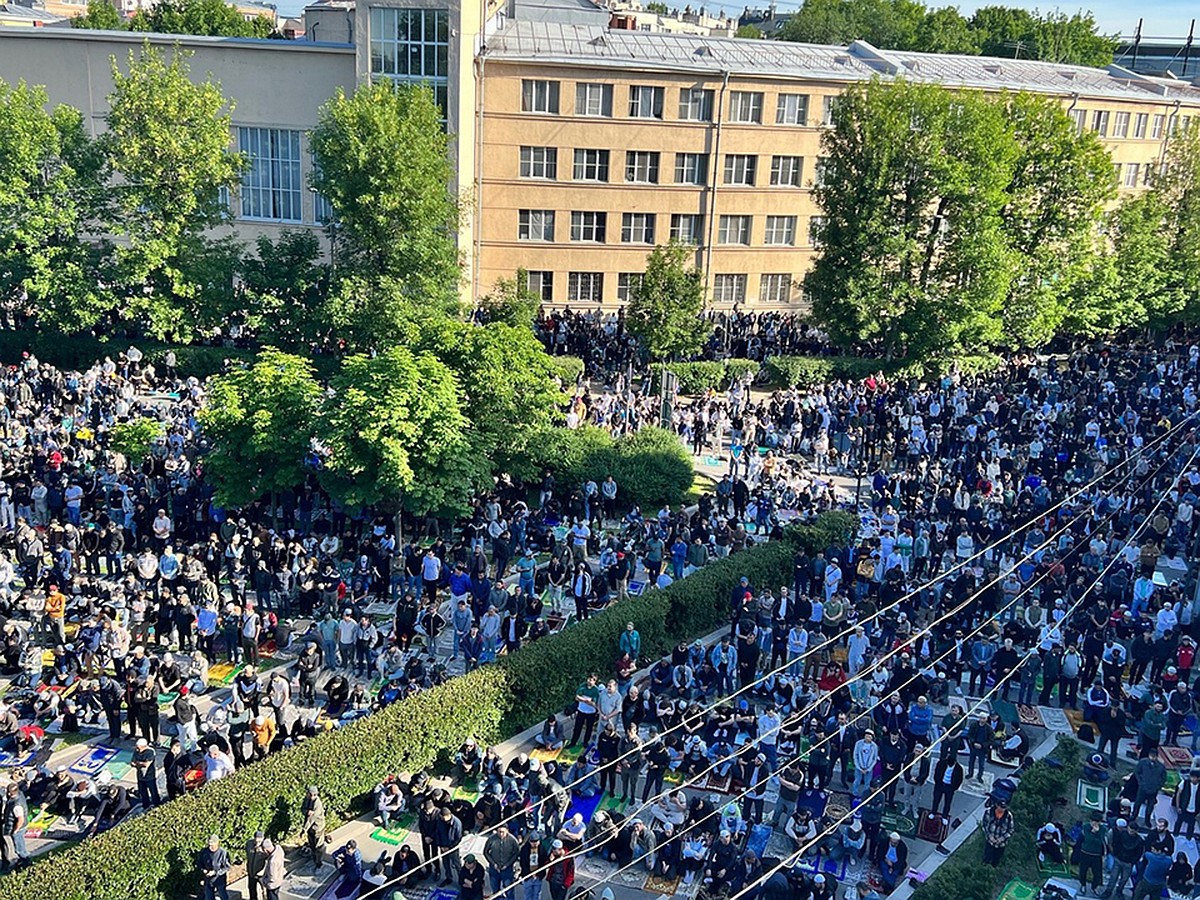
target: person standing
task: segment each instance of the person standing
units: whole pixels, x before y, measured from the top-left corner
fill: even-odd
[[[597,686],[597,676],[591,673],[577,691],[576,698],[577,708],[571,741],[567,746],[572,748],[578,745],[581,735],[585,747],[589,746],[598,718],[599,690]]]
[[[137,774],[137,783],[139,796],[144,812],[162,803],[157,782],[156,752],[146,738],[140,738],[135,745],[132,762]]]
[[[1091,875],[1092,895],[1099,895],[1103,880],[1104,858],[1109,851],[1111,842],[1100,811],[1093,811],[1090,821],[1083,831],[1075,851],[1075,861],[1079,868],[1078,876],[1083,889],[1087,889],[1089,874]]]
[[[982,829],[985,840],[983,852],[983,862],[988,865],[997,866],[1002,858],[1004,850],[1012,836],[1015,825],[1013,817],[1006,803],[998,802],[990,810],[986,812],[982,824]]]
[[[436,839],[438,852],[442,859],[445,876],[440,886],[447,886],[458,881],[461,868],[459,848],[463,838],[463,824],[448,807],[442,809],[438,823]],[[481,884],[482,886],[482,868],[480,868]]]
[[[561,840],[556,839],[553,843],[549,859],[550,864],[547,879],[549,886],[552,900],[565,900],[575,880],[575,870],[573,858],[567,853]]]
[[[263,850],[265,857],[263,869],[260,882],[265,900],[280,900],[280,892],[283,884],[285,873],[285,857],[282,845],[277,845],[272,839],[268,838],[263,841]]]
[[[258,887],[266,865],[267,854],[264,848],[265,840],[265,833],[258,830],[253,837],[246,842],[245,849],[246,854],[245,861],[250,900],[258,900]]]
[[[323,848],[326,824],[324,807],[317,786],[310,786],[306,797],[302,805],[302,811],[304,818],[302,829],[313,863],[314,869],[320,869],[323,864]],[[282,848],[279,854],[282,860]],[[275,900],[269,896],[268,900]]]
[[[29,820],[27,800],[22,793],[18,784],[12,782],[7,786],[3,814],[3,842],[2,846],[4,870],[8,872],[28,865],[30,861],[25,841],[25,834]]]
[[[515,878],[515,867],[521,856],[521,848],[516,838],[511,835],[507,826],[501,823],[495,832],[489,836],[484,846],[483,855],[488,865],[492,896],[509,900],[513,900],[513,892],[511,888]]]
[[[228,900],[227,879],[231,866],[228,852],[221,847],[218,835],[211,835],[208,839],[207,846],[198,855],[197,866],[200,871],[204,900]],[[251,898],[256,897],[256,876],[248,871],[251,888]]]

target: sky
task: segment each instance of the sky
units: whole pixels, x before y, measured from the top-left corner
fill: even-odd
[[[995,0],[996,5],[1007,5],[1047,11],[1057,8],[1071,14],[1082,8],[1093,12],[1102,32],[1131,36],[1137,27],[1139,15],[1144,19],[1142,36],[1173,37],[1185,37],[1192,19],[1200,17],[1200,5],[1193,0],[1154,0],[1139,6],[1127,0],[1093,0],[1085,5],[1055,4],[1030,0]],[[709,10],[724,9],[731,14],[740,13],[745,5],[765,7],[771,0],[746,0],[742,3],[707,0],[692,0],[693,5],[705,4]],[[309,0],[274,0],[281,15],[298,17]],[[800,6],[799,0],[777,0],[777,8],[782,11],[793,10]],[[975,4],[960,4],[958,9],[968,16],[978,5],[991,5],[986,1]],[[935,8],[946,4],[944,0],[924,0],[928,6]],[[669,7],[684,6],[690,0],[667,0]]]

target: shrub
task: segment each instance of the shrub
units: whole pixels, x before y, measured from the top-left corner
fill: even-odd
[[[806,389],[833,379],[833,362],[827,358],[795,356],[779,356],[767,359],[766,366],[771,382],[782,387],[797,387]]]
[[[693,484],[694,472],[692,458],[677,435],[664,429],[652,426],[643,428],[634,434],[618,439],[611,455],[614,476],[620,492],[619,496],[625,504],[649,507],[679,504]],[[608,454],[602,454],[597,463],[603,465]]]
[[[792,542],[804,547],[809,554],[844,546],[855,534],[858,524],[854,515],[843,511],[827,511],[810,521],[793,523],[785,529],[785,534]]]
[[[393,705],[380,712],[270,756],[196,792],[158,808],[0,880],[0,900],[45,896],[68,900],[126,900],[130,898],[178,898],[196,894],[195,856],[211,833],[218,834],[235,855],[248,835],[260,829],[275,835],[294,834],[303,820],[299,810],[308,784],[319,787],[328,813],[335,818],[354,810],[360,798],[386,775],[404,770],[416,771],[433,763],[440,749],[457,747],[470,734],[486,741],[494,740],[509,696],[504,670],[489,666]]]
[[[152,443],[166,432],[164,424],[156,419],[148,418],[141,418],[133,421],[116,423],[110,430],[108,444],[111,449],[121,454],[127,459],[131,466],[135,466],[148,455]]]
[[[572,356],[551,356],[551,363],[555,373],[562,382],[565,388],[569,388],[577,384],[584,374],[585,366],[583,359]]]
[[[725,377],[723,386],[728,387],[735,381],[741,379],[748,373],[753,381],[757,377],[761,369],[760,365],[756,360],[733,358],[725,361]]]
[[[609,471],[599,471],[603,466],[612,464],[611,453],[616,443],[608,431],[594,426],[583,426],[576,429],[569,429],[558,427],[541,430],[530,436],[527,448],[528,459],[527,470],[521,473],[525,478],[534,478],[546,469],[550,469],[561,484],[572,488],[586,481],[589,476],[601,482]]]
[[[658,384],[662,371],[670,371],[678,380],[678,392],[689,395],[701,394],[708,390],[721,388],[725,382],[725,368],[723,363],[718,361],[699,361],[659,364],[654,364],[655,383]]]

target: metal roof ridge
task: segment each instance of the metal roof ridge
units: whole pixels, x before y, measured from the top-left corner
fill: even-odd
[[[906,64],[898,58],[885,51],[880,50],[865,40],[858,39],[851,42],[847,48],[850,55],[863,61],[885,74],[894,76],[906,74],[908,70]]]

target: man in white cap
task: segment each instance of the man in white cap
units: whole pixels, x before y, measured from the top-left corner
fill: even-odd
[[[893,831],[889,834],[888,842],[881,850],[879,864],[881,878],[889,893],[893,891],[900,880],[904,877],[908,870],[908,850],[907,846],[898,833]]]

